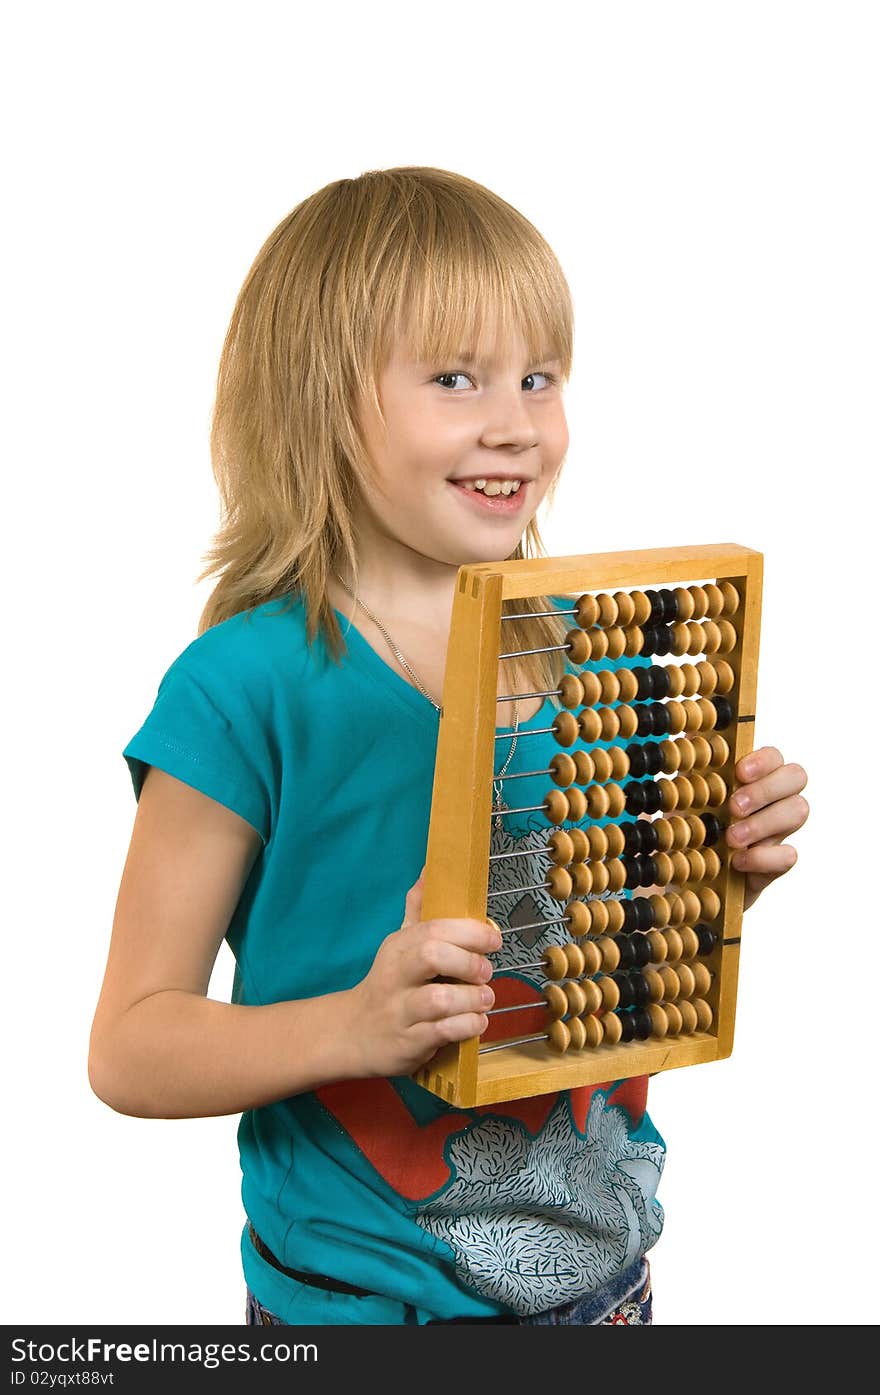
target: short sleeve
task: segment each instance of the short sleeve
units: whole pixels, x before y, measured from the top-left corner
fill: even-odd
[[[255,717],[246,703],[208,690],[219,686],[204,675],[199,675],[176,660],[163,677],[153,706],[142,726],[123,749],[136,799],[140,798],[147,765],[155,765],[235,812],[257,830],[265,847],[271,832],[271,800],[266,771],[261,768],[259,756],[266,744]]]

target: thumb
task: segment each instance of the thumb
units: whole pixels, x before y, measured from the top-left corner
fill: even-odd
[[[418,879],[406,894],[404,918],[400,928],[417,923],[420,919],[426,867],[423,867]]]

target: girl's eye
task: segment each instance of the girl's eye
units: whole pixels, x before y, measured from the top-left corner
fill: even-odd
[[[446,385],[442,380],[444,379],[449,380],[457,378],[464,378],[469,380],[469,375],[461,371],[455,371],[440,374],[433,381],[439,383],[445,387]],[[525,383],[536,378],[543,378],[551,385],[555,385],[557,381],[556,375],[544,372],[528,374],[522,381]]]

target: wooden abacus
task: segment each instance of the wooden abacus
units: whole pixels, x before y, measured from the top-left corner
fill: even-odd
[[[530,651],[505,652],[503,602],[536,596],[571,597],[572,626],[563,645],[570,668],[557,690],[562,708],[549,728],[561,746],[581,748],[554,756],[546,775],[554,782],[540,808],[549,822],[545,891],[561,905],[553,923],[566,926],[569,942],[548,947],[536,962],[515,967],[543,971],[546,1019],[540,1031],[465,1041],[443,1049],[413,1075],[418,1083],[457,1107],[473,1107],[721,1059],[732,1052],[745,876],[732,867],[724,836],[736,762],[752,749],[760,623],[763,557],[735,543],[462,566],[459,571],[447,653],[427,852],[422,918],[459,917],[491,920],[490,847],[499,663]],[[604,672],[602,658],[660,654],[667,663]],[[561,824],[625,815],[632,819],[563,829]],[[515,1022],[519,1007],[495,1007],[489,1022],[509,1012]],[[576,669],[590,659],[601,661],[598,672]],[[604,894],[632,890],[629,900]],[[664,738],[636,744],[634,735]],[[586,750],[598,740],[612,745]]]

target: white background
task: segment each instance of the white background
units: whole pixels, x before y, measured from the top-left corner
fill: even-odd
[[[443,166],[487,184],[540,227],[572,285],[576,318],[575,372],[566,396],[572,445],[546,541],[557,554],[735,540],[766,553],[757,737],[808,768],[811,819],[795,839],[799,864],[746,915],[736,1047],[730,1061],[670,1073],[652,1082],[651,1115],[667,1142],[666,1229],[653,1254],[656,1324],[870,1324],[878,1318],[876,1066],[876,477],[878,462],[878,9],[862,3],[399,4],[95,4],[33,4],[7,19],[2,105],[6,136],[4,242],[5,729],[3,1311],[7,1323],[240,1323],[244,1318],[236,1117],[155,1122],[116,1115],[89,1091],[86,1048],[136,803],[121,750],[147,714],[166,666],[192,639],[209,584],[193,586],[219,515],[207,444],[214,375],[234,297],[264,237],[295,204],[331,180],[401,163]],[[233,962],[224,946],[210,995],[228,998]]]

